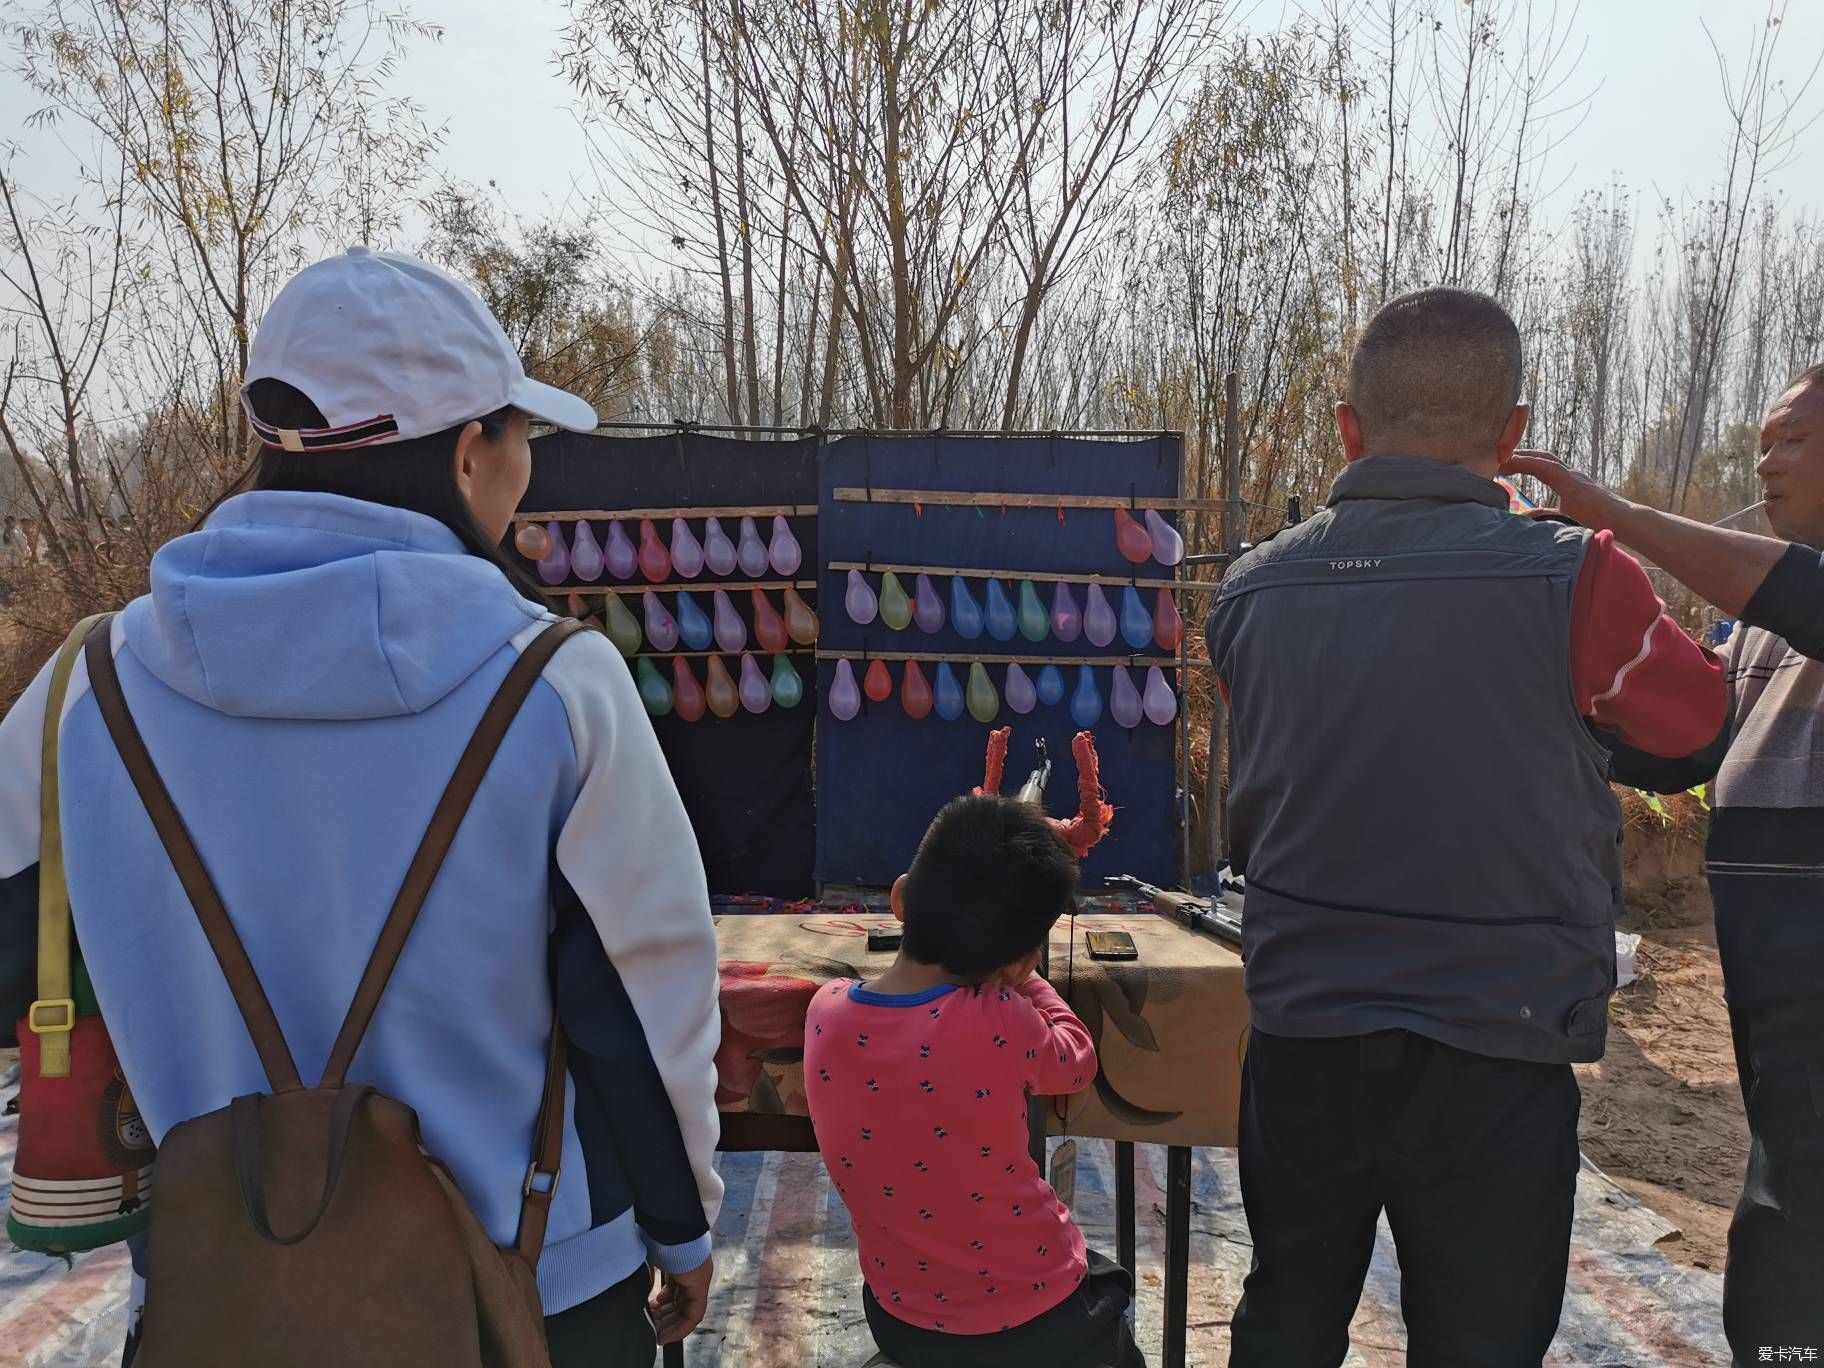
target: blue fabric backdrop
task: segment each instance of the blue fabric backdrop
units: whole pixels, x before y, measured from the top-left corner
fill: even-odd
[[[842,608],[847,575],[826,569],[833,562],[917,565],[1165,579],[1176,573],[1154,563],[1133,567],[1118,554],[1112,510],[1039,508],[989,508],[840,502],[833,497],[839,487],[1050,493],[1168,498],[1177,496],[1182,444],[1173,436],[1131,440],[856,436],[831,441],[822,452],[819,525],[822,633],[819,649],[854,653],[859,684],[867,651],[1125,658],[1131,652],[1120,636],[1100,650],[1082,636],[1074,643],[961,639],[949,622],[950,576],[932,576],[947,611],[941,633],[857,626]],[[828,698],[836,664],[819,661],[817,877],[822,882],[884,884],[905,870],[930,819],[945,801],[980,784],[989,731],[966,713],[956,722],[908,718],[897,697],[904,666],[888,661],[895,695],[844,724],[829,713]],[[1111,834],[1084,863],[1086,881],[1121,872],[1169,885],[1178,878],[1175,726],[1119,729],[1106,710],[1113,671],[1094,670],[1105,711],[1095,729],[1104,786],[1117,812]],[[1033,765],[1035,739],[1044,737],[1054,761],[1046,810],[1066,817],[1077,807],[1069,692],[1077,683],[1077,666],[1062,667],[1068,687],[1063,702],[1018,716],[1003,702],[995,726],[1014,726],[1003,792],[1015,793]],[[1004,693],[1005,666],[986,667],[998,693]],[[970,580],[971,592],[982,603],[987,582]],[[1053,585],[1039,583],[1040,599],[1050,608]],[[1141,591],[1150,614],[1157,591]],[[920,662],[934,686],[937,665]],[[1071,586],[1083,608],[1087,585]],[[967,663],[953,669],[966,687]],[[1017,605],[1017,581],[1004,582]],[[881,576],[866,577],[878,593]],[[914,577],[901,576],[909,595]]]

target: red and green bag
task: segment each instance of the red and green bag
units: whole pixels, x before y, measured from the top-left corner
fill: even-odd
[[[75,943],[63,861],[58,794],[58,735],[69,680],[78,651],[91,630],[109,630],[111,614],[87,619],[72,631],[53,667],[46,707],[42,757],[37,999],[19,1024],[20,1059],[19,1128],[7,1225],[8,1237],[21,1249],[68,1255],[121,1241],[146,1229],[155,1148],[134,1102]]]

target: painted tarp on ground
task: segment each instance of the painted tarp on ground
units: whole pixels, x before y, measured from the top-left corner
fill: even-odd
[[[816,1155],[739,1154],[720,1158],[729,1193],[717,1231],[718,1277],[709,1315],[688,1349],[689,1368],[856,1368],[873,1353],[862,1313],[860,1280],[848,1218]],[[1694,1368],[1728,1363],[1720,1324],[1721,1277],[1672,1264],[1653,1246],[1673,1228],[1587,1164],[1579,1185],[1571,1271],[1563,1321],[1548,1364],[1558,1368]],[[92,1368],[119,1362],[129,1271],[118,1246],[64,1265],[62,1261],[10,1251],[0,1255],[0,1365],[36,1368]],[[1233,1150],[1197,1150],[1193,1178],[1190,1363],[1215,1368],[1227,1360],[1229,1316],[1240,1294],[1250,1251]],[[1139,1338],[1152,1363],[1160,1360],[1165,1150],[1142,1144],[1137,1147]],[[1352,1335],[1351,1368],[1385,1368],[1405,1362],[1394,1251],[1384,1224]],[[1092,1245],[1113,1253],[1113,1144],[1086,1140],[1080,1147],[1077,1214]],[[17,1118],[0,1121],[0,1182],[9,1185]]]

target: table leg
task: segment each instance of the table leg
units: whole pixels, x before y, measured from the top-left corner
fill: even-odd
[[[1047,1158],[1047,1142],[1049,1098],[1034,1096],[1029,1098],[1028,1111],[1029,1153],[1042,1174],[1048,1173]]]
[[[662,1351],[663,1357],[663,1368],[684,1368],[685,1361],[684,1346],[683,1341],[665,1345]]]
[[[1115,1146],[1115,1208],[1117,1251],[1117,1260],[1129,1273],[1137,1278],[1136,1255],[1135,1145],[1130,1141],[1116,1141]]]
[[[1187,1147],[1168,1147],[1164,1349],[1162,1360],[1164,1368],[1185,1368],[1187,1347],[1189,1244],[1192,1163],[1193,1151]]]

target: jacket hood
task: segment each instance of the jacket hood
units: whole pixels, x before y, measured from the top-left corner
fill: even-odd
[[[200,531],[170,541],[152,560],[151,593],[130,606],[123,617],[126,646],[158,680],[205,707],[233,716],[302,719],[371,719],[419,713],[445,697],[523,629],[549,615],[519,594],[496,565],[466,552],[454,533],[433,517],[327,494],[256,490],[227,500]]]

